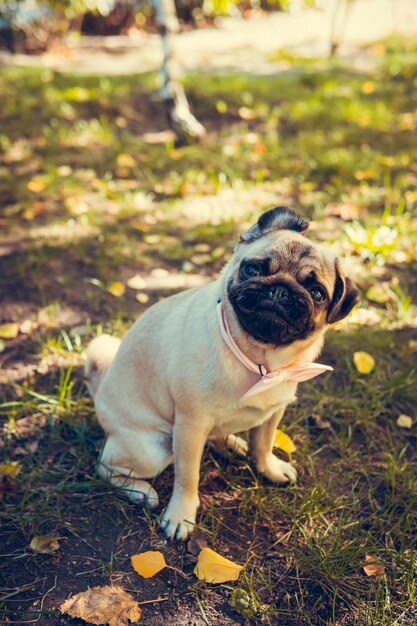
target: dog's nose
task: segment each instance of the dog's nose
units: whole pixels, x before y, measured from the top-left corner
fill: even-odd
[[[285,304],[289,301],[290,297],[290,289],[284,285],[276,285],[270,287],[261,293],[258,299],[258,303],[265,307],[272,309],[276,304]]]
[[[283,285],[279,285],[275,287],[275,300],[279,300],[283,302],[287,302],[288,301],[290,296],[290,292],[289,288]]]

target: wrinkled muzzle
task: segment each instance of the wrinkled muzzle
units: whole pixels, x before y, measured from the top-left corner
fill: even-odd
[[[255,284],[245,285],[231,287],[229,295],[237,316],[244,329],[256,339],[278,345],[288,344],[297,339],[305,338],[314,329],[313,306],[306,294],[286,284],[265,285]]]

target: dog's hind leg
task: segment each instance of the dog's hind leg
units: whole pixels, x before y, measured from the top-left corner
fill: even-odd
[[[169,436],[149,433],[140,433],[130,437],[130,439],[123,438],[122,443],[115,437],[109,436],[104,446],[100,456],[97,470],[99,475],[121,490],[131,501],[148,505],[151,509],[158,505],[158,496],[156,491],[145,478],[152,478],[156,476],[172,462],[172,453]]]
[[[142,504],[146,504],[151,508],[156,507],[159,502],[158,495],[154,488],[146,481],[140,478],[133,472],[124,467],[112,466],[106,466],[100,458],[97,470],[99,475],[121,490],[126,497],[133,502]]]
[[[246,457],[248,452],[248,444],[246,440],[239,436],[234,434],[231,434],[224,438],[216,438],[208,440],[207,444],[223,456],[229,458],[233,453],[241,457]]]

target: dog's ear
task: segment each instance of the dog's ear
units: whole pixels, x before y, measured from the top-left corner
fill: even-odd
[[[340,265],[339,259],[335,259],[335,266],[336,276],[334,293],[327,312],[327,323],[330,324],[334,323],[346,317],[359,300],[359,291],[349,277],[345,277]]]
[[[257,223],[252,226],[248,231],[241,236],[240,242],[249,243],[275,230],[292,230],[303,234],[307,229],[309,225],[309,221],[304,217],[297,214],[290,208],[282,206],[278,206],[267,211],[260,216]]]

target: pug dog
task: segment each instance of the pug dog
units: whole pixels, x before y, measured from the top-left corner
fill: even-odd
[[[218,448],[234,448],[240,455],[249,452],[258,471],[275,483],[295,483],[297,475],[294,466],[273,455],[274,434],[287,405],[296,399],[297,384],[332,368],[314,362],[321,350],[326,327],[346,317],[358,300],[358,292],[351,280],[344,275],[338,259],[321,250],[305,237],[309,221],[285,206],[268,210],[240,239],[233,255],[216,281],[171,296],[149,308],[133,325],[121,342],[107,335],[97,336],[88,347],[85,373],[94,401],[98,418],[107,436],[99,461],[99,473],[126,492],[130,499],[153,507],[158,504],[158,494],[149,482],[173,462],[175,471],[173,493],[161,519],[161,527],[168,538],[185,539],[193,529],[199,504],[198,488],[201,459],[206,441]],[[248,431],[248,443],[234,433]]]

